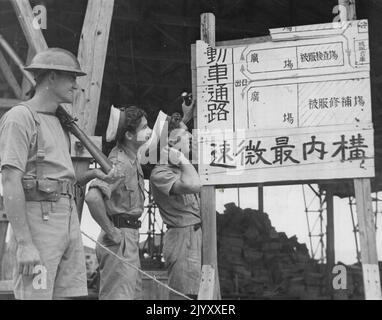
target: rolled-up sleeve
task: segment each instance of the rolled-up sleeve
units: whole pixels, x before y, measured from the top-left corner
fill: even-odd
[[[97,178],[98,179],[94,179],[89,186],[89,189],[94,188],[98,188],[106,199],[109,200],[110,200],[112,191],[113,190],[112,185],[102,180]]]
[[[0,157],[1,169],[5,166],[11,166],[16,168],[24,172],[26,168],[28,157],[30,141],[28,134],[25,127],[18,123],[13,121],[8,121],[1,124],[0,129]]]
[[[175,182],[179,179],[177,175],[168,168],[155,168],[152,173],[150,178],[150,182],[161,192],[168,196],[170,196],[170,192]]]
[[[123,181],[123,179],[118,180],[118,181],[113,184],[110,184],[100,179],[96,178],[90,183],[89,188],[89,189],[94,188],[98,188],[106,199],[109,200],[111,199],[111,196],[113,192]],[[123,165],[119,162],[118,162],[116,158],[112,157],[108,159],[117,167],[118,172],[119,171],[123,170]]]

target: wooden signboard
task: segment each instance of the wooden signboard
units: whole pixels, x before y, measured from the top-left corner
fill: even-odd
[[[196,49],[199,155],[200,174],[205,185],[220,185],[347,178],[374,177],[374,155],[369,66],[368,24],[366,20],[359,20],[270,30],[272,41],[229,47],[212,47],[202,41],[197,42]]]

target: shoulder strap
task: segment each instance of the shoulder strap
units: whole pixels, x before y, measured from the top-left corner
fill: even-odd
[[[36,178],[38,179],[42,179],[43,177],[43,162],[45,158],[45,142],[43,138],[42,132],[40,124],[40,117],[39,117],[37,112],[32,109],[31,107],[24,103],[21,105],[27,108],[31,113],[36,125],[37,133],[37,140],[36,138],[37,144],[36,166]]]

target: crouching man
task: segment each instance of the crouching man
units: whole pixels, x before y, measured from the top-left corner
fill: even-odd
[[[165,235],[163,253],[169,276],[169,286],[174,289],[193,298],[197,298],[201,276],[201,249],[202,237],[199,193],[202,186],[197,172],[189,160],[191,136],[184,124],[180,122],[178,127],[169,130],[168,146],[165,151],[169,160],[168,163],[160,163],[156,165],[151,174],[150,181],[153,197],[159,208],[161,216],[168,229]],[[170,292],[170,299],[182,299],[180,295]]]
[[[112,184],[97,179],[92,182],[85,199],[92,216],[102,229],[98,242],[124,260],[123,262],[99,245],[95,248],[100,270],[100,284],[99,299],[104,300],[124,300],[141,299],[141,277],[139,272],[125,262],[140,268],[138,239],[140,223],[139,219],[144,209],[144,178],[142,170],[137,158],[138,149],[150,138],[151,130],[147,125],[146,112],[133,106],[122,110],[112,109],[108,132],[115,132],[117,143],[110,153],[109,158],[113,163],[117,171],[125,177]],[[107,141],[114,138],[107,137]],[[110,128],[115,124],[116,128]]]

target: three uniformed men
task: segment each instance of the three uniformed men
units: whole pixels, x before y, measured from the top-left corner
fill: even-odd
[[[0,125],[0,156],[5,209],[15,236],[17,266],[14,272],[14,291],[16,299],[48,299],[87,296],[86,269],[78,217],[74,200],[74,187],[76,180],[84,184],[93,179],[86,200],[92,216],[102,228],[96,252],[100,267],[100,299],[142,299],[141,277],[137,270],[140,266],[138,240],[139,219],[144,209],[144,178],[137,156],[139,148],[150,138],[151,130],[147,124],[147,115],[142,109],[131,107],[120,110],[113,109],[111,113],[118,114],[118,121],[114,116],[116,146],[109,155],[115,170],[106,175],[99,169],[91,170],[76,179],[69,151],[70,143],[68,135],[63,129],[55,113],[58,106],[63,103],[72,103],[77,86],[75,77],[85,75],[74,55],[63,49],[51,48],[36,55],[27,69],[33,73],[36,81],[35,93],[33,98],[14,107],[1,118]],[[165,236],[164,255],[169,271],[169,285],[180,292],[193,296],[197,294],[200,279],[201,259],[201,225],[198,194],[200,183],[197,173],[185,156],[176,150],[186,151],[189,140],[189,133],[183,129],[170,132],[168,155],[180,159],[178,164],[157,165],[151,177],[154,198],[158,205],[163,219],[169,229]],[[116,259],[115,255],[125,260]]]

